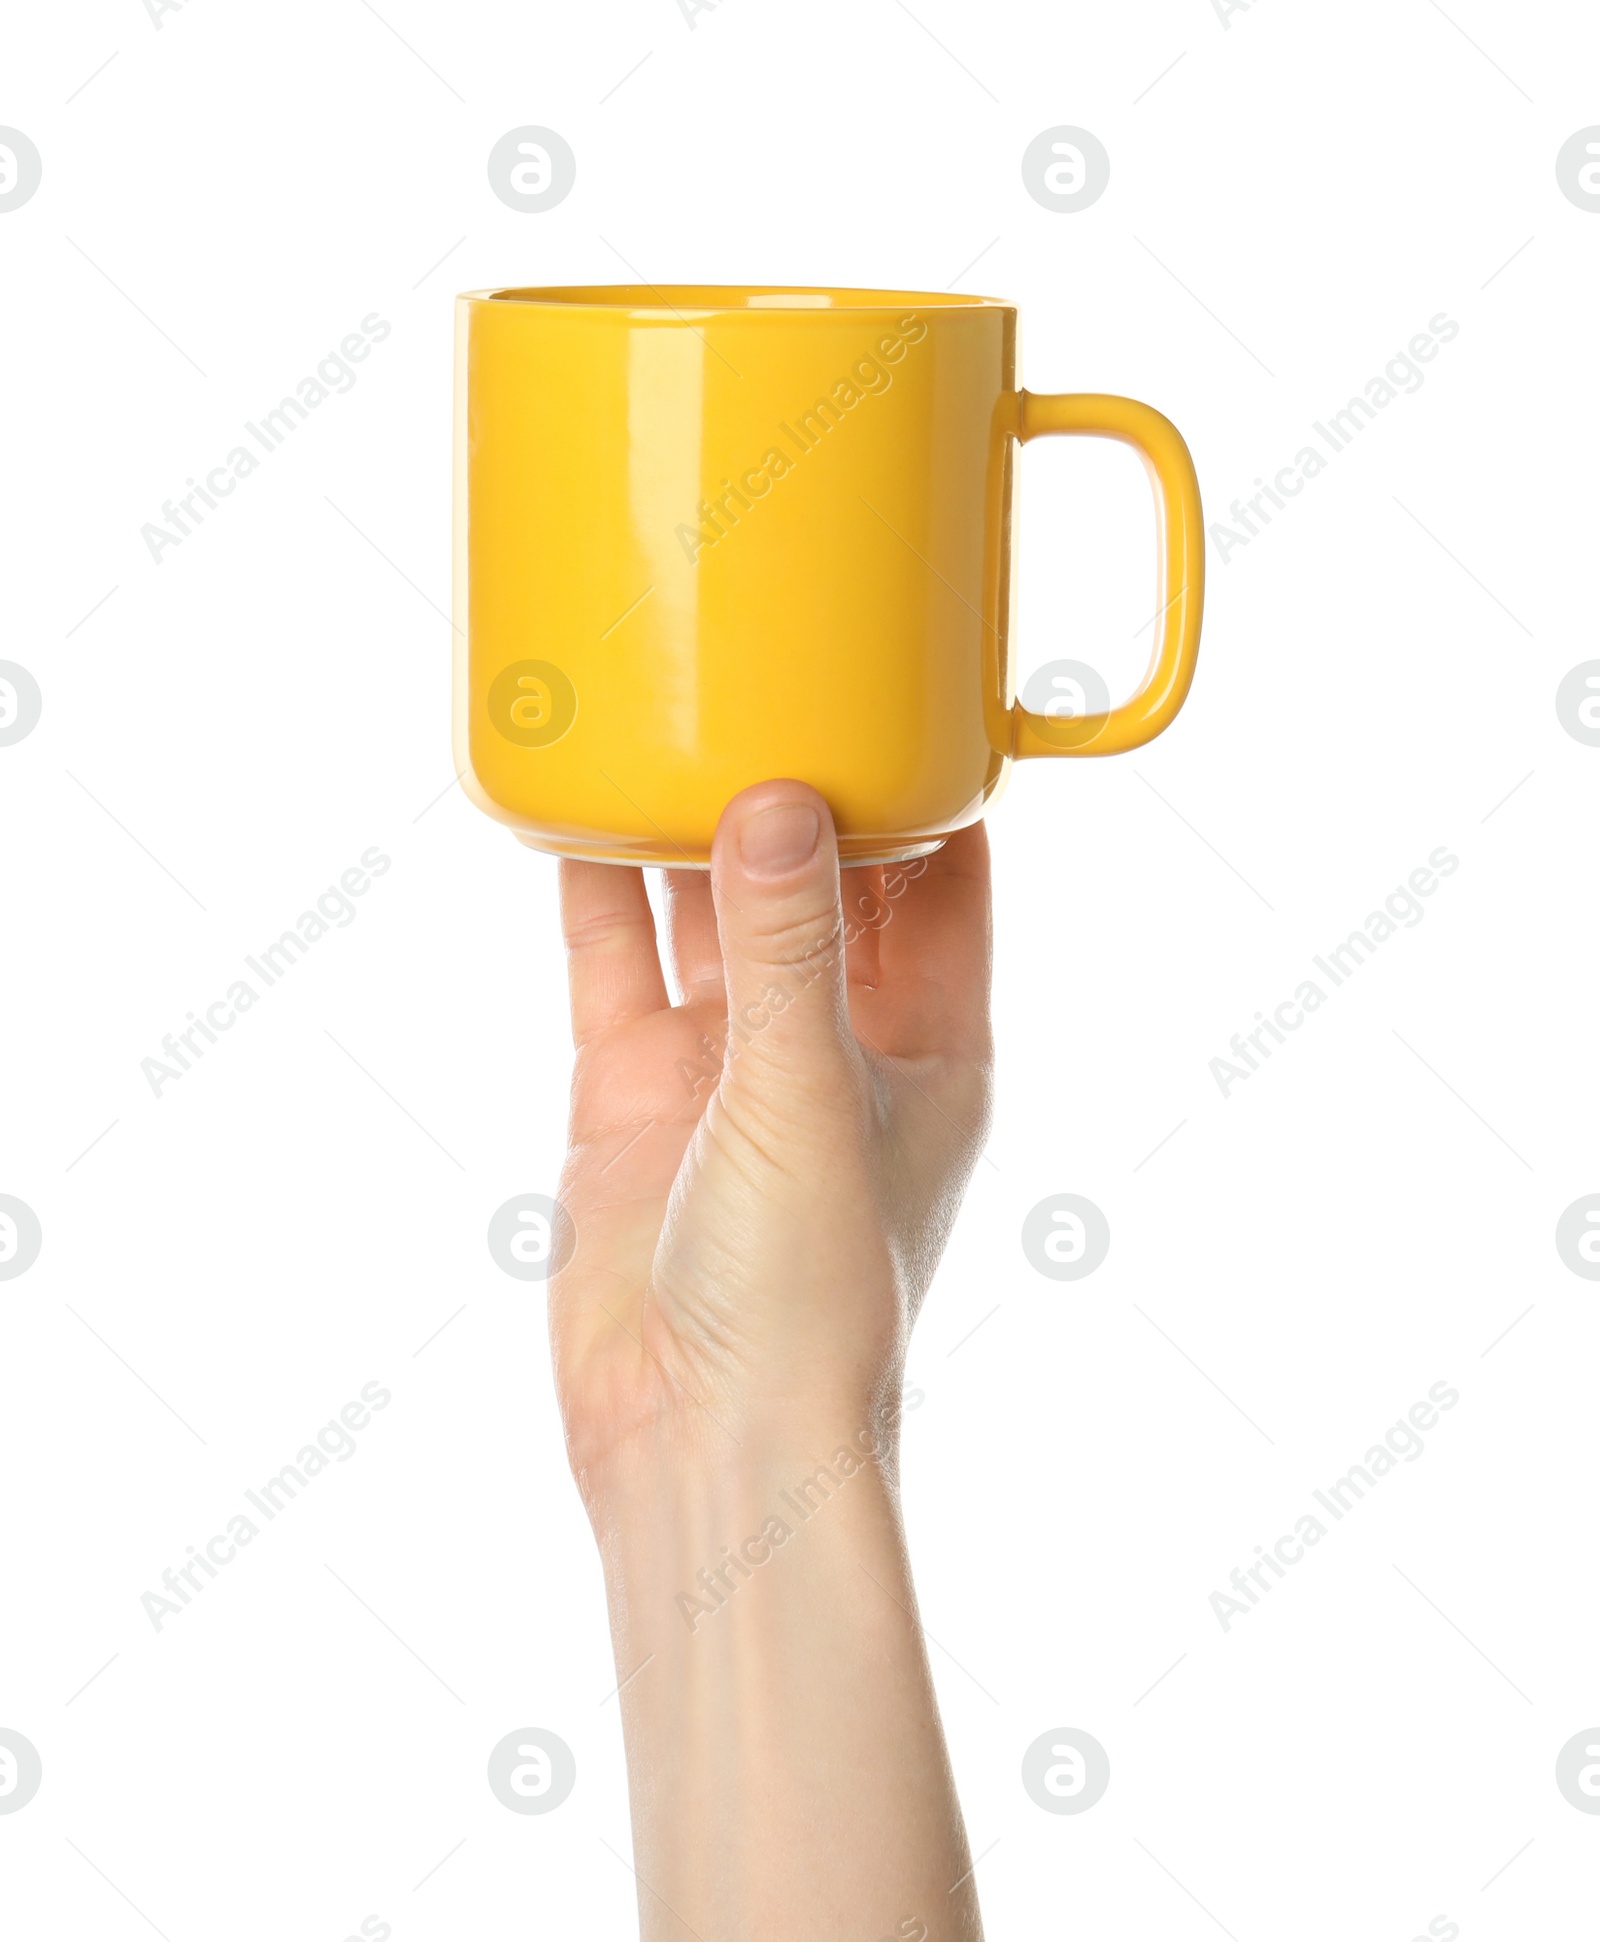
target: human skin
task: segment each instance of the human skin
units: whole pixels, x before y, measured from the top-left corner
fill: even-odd
[[[841,873],[826,803],[804,784],[773,781],[743,792],[720,820],[710,872],[669,872],[669,961],[682,1002],[671,1001],[640,871],[564,861],[560,879],[576,1052],[562,1203],[570,1219],[570,1257],[551,1283],[551,1341],[570,1458],[603,1558],[625,1734],[643,1942],[979,1942],[976,1892],[916,1610],[898,1500],[898,1407],[908,1338],[986,1131],[991,1087],[989,884],[982,825],[960,832],[926,861]]]

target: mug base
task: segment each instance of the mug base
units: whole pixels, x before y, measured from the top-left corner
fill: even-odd
[[[547,839],[515,830],[516,839],[529,848],[560,857],[626,866],[710,870],[710,858],[691,855],[666,841],[650,846],[587,845],[580,841]],[[840,862],[848,868],[909,861],[934,853],[944,845],[944,837],[885,845],[880,839],[844,837],[839,840]]]

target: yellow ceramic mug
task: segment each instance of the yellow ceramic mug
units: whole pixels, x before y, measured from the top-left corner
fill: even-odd
[[[1204,537],[1197,479],[1183,438],[1161,413],[1124,397],[1035,395],[1015,388],[1015,308],[988,298],[872,290],[654,286],[486,290],[458,298],[455,763],[477,803],[535,848],[610,861],[705,866],[720,810],[742,787],[774,776],[805,779],[830,801],[846,858],[862,861],[921,855],[979,816],[1016,757],[1120,753],[1158,735],[1181,707],[1193,674],[1201,619]],[[1063,718],[1013,704],[1011,633],[1012,476],[1016,444],[1047,432],[1113,436],[1137,447],[1153,479],[1162,533],[1162,593],[1154,659],[1138,693],[1111,711]]]

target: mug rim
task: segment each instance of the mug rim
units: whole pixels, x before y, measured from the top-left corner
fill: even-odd
[[[818,316],[837,313],[893,315],[910,307],[949,310],[1014,310],[1015,306],[1005,299],[976,294],[793,284],[641,284],[583,285],[501,286],[458,293],[458,302],[525,305],[555,310],[654,314],[659,316],[767,314]]]

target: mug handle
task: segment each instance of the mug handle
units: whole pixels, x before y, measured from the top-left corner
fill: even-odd
[[[1030,711],[1018,701],[1013,709],[1013,757],[1116,754],[1138,747],[1163,732],[1181,708],[1191,685],[1197,659],[1204,591],[1204,528],[1198,480],[1189,450],[1177,428],[1159,411],[1134,399],[1108,394],[1036,394],[1020,391],[1017,438],[1023,444],[1040,435],[1088,435],[1115,438],[1133,446],[1143,459],[1153,487],[1161,532],[1158,627],[1155,651],[1143,683],[1131,699],[1108,711],[1062,719]]]

